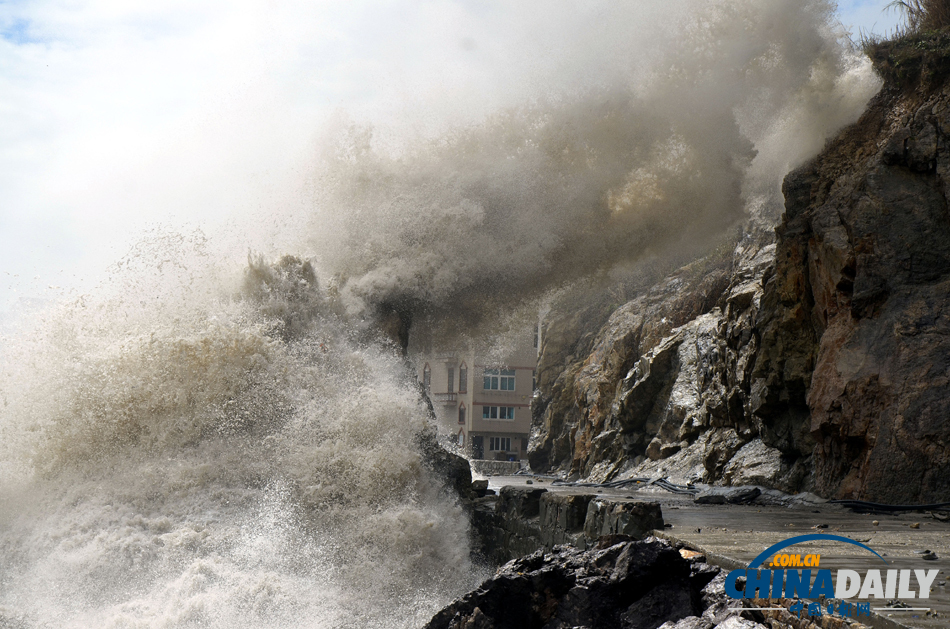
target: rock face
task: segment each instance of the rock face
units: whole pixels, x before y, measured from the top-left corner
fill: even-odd
[[[576,313],[547,325],[539,367],[539,393],[534,404],[535,432],[529,454],[534,470],[560,469],[596,481],[632,475],[663,475],[718,484],[761,485],[791,492],[809,490],[828,497],[857,498],[896,503],[934,502],[950,499],[950,224],[948,208],[950,101],[947,73],[929,71],[916,78],[886,76],[886,84],[859,122],[844,131],[813,161],[788,175],[784,183],[785,213],[773,236],[749,226],[731,256],[711,257],[676,272],[616,310],[606,324],[593,331],[578,326]],[[925,68],[950,67],[947,57],[918,64]],[[889,51],[875,62],[886,70]]]
[[[425,629],[564,629],[583,627],[589,629],[654,629],[658,627],[765,627],[753,619],[751,613],[736,608],[739,602],[728,599],[722,594],[722,576],[718,568],[700,562],[690,563],[665,541],[652,538],[642,541],[619,541],[604,538],[604,543],[586,552],[561,545],[549,553],[538,552],[509,562],[479,588],[452,603],[433,617]]]
[[[927,89],[885,89],[858,124],[847,131],[817,159],[785,178],[786,213],[779,228],[776,273],[767,285],[762,332],[765,351],[757,368],[762,390],[760,410],[807,409],[807,430],[813,444],[813,474],[816,491],[825,495],[903,503],[945,501],[950,493],[950,304],[950,217],[947,198],[950,169],[945,133],[950,132],[950,88],[945,84]]]
[[[768,465],[760,465],[754,478],[786,490],[798,490],[793,462],[784,460],[781,453],[759,441],[757,447],[742,449],[759,436],[759,427],[749,411],[752,369],[757,355],[759,340],[755,324],[763,291],[762,278],[772,270],[775,247],[769,243],[769,233],[746,232],[731,256],[719,254],[678,271],[615,311],[593,339],[586,355],[564,364],[562,328],[555,323],[546,329],[539,368],[541,389],[534,406],[537,435],[528,451],[533,470],[559,468],[598,482],[625,475],[671,475],[683,481],[722,481],[732,459],[743,449],[743,457],[768,458]],[[739,485],[751,482],[745,475],[733,472]]]

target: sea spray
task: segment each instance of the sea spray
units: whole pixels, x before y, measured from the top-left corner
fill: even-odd
[[[218,237],[157,231],[116,264],[111,279],[97,290],[51,308],[3,343],[0,370],[0,624],[31,627],[415,627],[454,596],[473,587],[482,573],[468,562],[468,524],[459,505],[426,470],[415,442],[428,416],[396,345],[374,332],[375,315],[386,310],[470,334],[560,287],[618,273],[645,258],[674,250],[686,257],[702,251],[730,226],[754,214],[768,224],[780,210],[779,182],[787,168],[809,157],[837,127],[854,120],[878,85],[867,64],[836,32],[828,2],[735,0],[701,3],[604,3],[603,20],[587,18],[563,40],[504,51],[506,58],[544,58],[547,46],[562,60],[585,59],[584,72],[557,73],[558,63],[540,65],[538,84],[521,80],[493,115],[415,136],[360,123],[330,124],[313,168],[307,210],[286,218],[267,258],[217,255],[243,247],[208,245]],[[573,24],[573,6],[535,5],[540,23]],[[618,43],[616,52],[591,60],[587,52],[593,39]],[[254,233],[267,219],[266,213],[245,229]]]
[[[543,85],[532,100],[513,104],[479,121],[450,129],[436,137],[394,142],[371,126],[342,122],[325,139],[313,181],[314,210],[300,238],[318,258],[321,271],[338,280],[343,301],[354,312],[388,301],[469,328],[483,319],[573,280],[585,280],[666,252],[702,253],[732,226],[754,214],[769,226],[781,213],[781,179],[788,170],[814,154],[834,131],[854,120],[880,84],[866,59],[850,47],[834,24],[830,3],[744,0],[702,3],[683,15],[675,4],[664,20],[647,9],[605,10],[605,19],[630,20],[629,43],[570,85]],[[586,23],[577,38],[562,43],[568,49],[598,35]],[[637,45],[639,33],[659,20],[656,27],[643,47]]]
[[[427,414],[394,346],[364,343],[333,313],[313,311],[294,341],[285,341],[280,317],[261,315],[260,299],[205,293],[201,269],[186,269],[184,257],[158,247],[155,259],[192,278],[184,301],[173,298],[153,311],[127,283],[123,295],[60,306],[30,340],[6,347],[3,415],[4,457],[19,457],[18,466],[33,472],[4,479],[1,496],[2,613],[25,618],[26,626],[186,626],[391,627],[419,625],[440,602],[476,582],[468,557],[468,527],[463,512],[426,469],[415,446],[418,433],[426,428]],[[165,273],[155,264],[147,290]],[[287,292],[285,313],[301,295]],[[272,292],[266,302],[271,309],[282,296]],[[260,262],[242,279],[259,274]]]

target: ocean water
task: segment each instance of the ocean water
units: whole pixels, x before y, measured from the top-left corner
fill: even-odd
[[[400,349],[377,325],[386,313],[434,322],[444,335],[488,333],[515,310],[534,314],[544,297],[573,282],[609,281],[663,251],[700,252],[752,214],[773,221],[781,209],[780,180],[786,171],[814,154],[834,131],[855,119],[879,85],[868,65],[841,37],[828,2],[726,0],[704,3],[606,3],[563,41],[544,43],[560,58],[585,60],[584,71],[559,73],[549,65],[534,92],[524,97],[524,84],[492,114],[431,133],[394,138],[384,126],[331,120],[312,160],[301,210],[284,224],[275,249],[295,257],[220,254],[242,247],[209,245],[214,236],[157,229],[114,266],[108,280],[95,289],[47,307],[0,338],[0,627],[61,628],[257,627],[380,628],[419,627],[452,598],[473,588],[488,573],[469,559],[469,526],[462,508],[425,466],[416,440],[430,426],[426,410]],[[488,71],[521,54],[545,55],[536,37],[500,51]],[[540,4],[538,18],[571,24],[577,6]]]

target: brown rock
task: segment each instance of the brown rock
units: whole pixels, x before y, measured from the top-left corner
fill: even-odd
[[[860,121],[829,146],[816,160],[785,178],[786,213],[778,230],[776,274],[764,289],[763,348],[755,372],[763,383],[759,398],[770,402],[755,409],[769,433],[790,438],[771,440],[784,451],[793,445],[806,451],[812,441],[815,488],[822,495],[865,498],[881,502],[910,503],[943,499],[950,488],[950,427],[945,420],[950,403],[950,224],[944,178],[950,167],[941,130],[949,123],[931,111],[946,111],[950,90],[946,85],[931,93],[884,89]],[[796,416],[802,430],[795,431]]]

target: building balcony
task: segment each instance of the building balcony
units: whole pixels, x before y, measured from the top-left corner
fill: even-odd
[[[480,388],[479,393],[485,397],[506,398],[520,398],[529,399],[532,397],[526,390],[506,390],[488,389]]]
[[[430,397],[434,403],[446,405],[455,405],[457,402],[457,393],[431,393]]]

